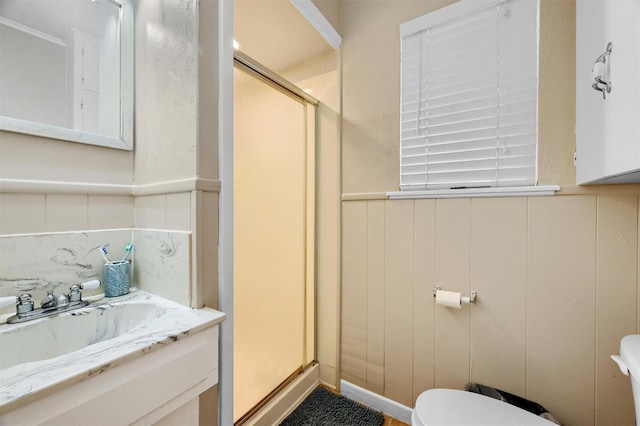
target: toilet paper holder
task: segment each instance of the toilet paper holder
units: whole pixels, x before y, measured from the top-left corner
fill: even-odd
[[[477,292],[475,291],[470,291],[470,296],[468,297],[462,296],[461,298],[461,302],[466,303],[475,304],[476,302]],[[433,297],[436,297],[438,291],[442,290],[443,289],[439,286],[435,286],[433,290]]]

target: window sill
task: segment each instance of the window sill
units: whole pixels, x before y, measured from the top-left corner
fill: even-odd
[[[438,198],[468,198],[491,197],[510,197],[551,196],[560,190],[560,186],[554,185],[545,185],[541,186],[519,187],[474,188],[453,189],[437,190],[407,191],[387,192],[385,196],[389,199],[415,199]]]

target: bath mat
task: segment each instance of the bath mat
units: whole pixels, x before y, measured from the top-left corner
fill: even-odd
[[[383,425],[384,417],[381,413],[365,407],[341,395],[335,394],[323,388],[316,388],[279,426],[379,426]]]

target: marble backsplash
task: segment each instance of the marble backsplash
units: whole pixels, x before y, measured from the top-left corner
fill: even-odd
[[[68,292],[69,286],[94,279],[103,279],[104,260],[100,254],[100,246],[107,246],[110,260],[118,260],[125,254],[124,248],[130,242],[134,242],[134,248],[130,256],[132,263],[132,276],[131,285],[185,305],[190,306],[190,232],[138,229],[95,230],[93,231],[13,235],[0,236],[0,297],[30,293],[38,306],[40,301],[50,289],[57,295]],[[88,295],[101,293],[105,290],[101,287],[96,290],[88,290],[82,293]],[[0,310],[0,314],[11,313],[16,309],[12,306]]]
[[[135,254],[133,261],[133,285],[152,294],[168,299],[186,306],[191,306],[191,233],[182,231],[167,231],[138,229],[133,232],[133,238]]]

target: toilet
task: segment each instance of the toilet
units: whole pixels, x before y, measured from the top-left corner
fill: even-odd
[[[411,419],[411,426],[457,426],[461,425],[472,426],[480,425],[493,426],[511,426],[515,425],[526,426],[548,426],[556,424],[541,417],[497,399],[476,393],[466,391],[447,389],[430,389],[419,395]]]
[[[640,425],[640,335],[629,335],[622,338],[620,345],[620,355],[612,355],[611,357],[618,365],[623,374],[631,376],[632,391],[635,409],[636,425]]]
[[[506,426],[519,425],[523,426],[536,425],[547,426],[556,424],[541,417],[497,399],[476,393],[458,390],[446,389],[432,389],[424,392],[418,396],[411,418],[411,426],[456,426],[460,425],[475,426],[483,425]],[[635,409],[636,425],[640,426],[640,335],[627,335],[620,342],[620,355],[610,356],[618,365],[625,375],[630,375]]]

